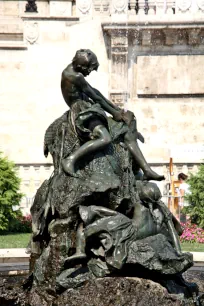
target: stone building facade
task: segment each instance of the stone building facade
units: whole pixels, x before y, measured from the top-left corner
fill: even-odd
[[[0,139],[0,149],[17,164],[22,180],[22,189],[30,200],[39,185],[52,171],[52,160],[43,157],[43,139],[45,130],[52,121],[66,111],[67,107],[61,95],[60,86],[61,72],[72,59],[78,48],[89,48],[97,54],[100,64],[99,70],[88,77],[88,81],[113,101],[135,112],[138,122],[138,129],[145,138],[145,143],[141,148],[148,161],[168,178],[168,160],[172,156],[175,164],[175,173],[182,171],[197,171],[197,167],[204,156],[203,142],[204,138],[204,86],[202,70],[204,62],[204,0],[83,0],[17,1],[0,0],[0,120],[1,124]]]

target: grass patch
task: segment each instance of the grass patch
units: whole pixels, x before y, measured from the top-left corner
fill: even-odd
[[[15,248],[26,248],[29,242],[31,234],[29,233],[20,233],[18,234],[14,234],[0,235],[0,249]]]
[[[7,248],[26,248],[29,242],[31,234],[29,233],[20,233],[18,234],[14,234],[0,235],[0,249]],[[186,242],[183,242],[181,243],[182,251],[199,252],[204,252],[204,242],[203,244]]]
[[[204,243],[196,243],[186,242],[182,242],[181,245],[182,251],[197,252],[204,252]]]

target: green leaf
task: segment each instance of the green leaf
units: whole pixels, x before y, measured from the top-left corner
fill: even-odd
[[[12,208],[13,205],[19,205],[21,199],[23,195],[20,191],[20,179],[17,174],[14,163],[8,160],[8,158],[3,156],[3,155],[0,151],[0,233],[3,231],[7,231],[9,228],[9,224],[19,216],[19,211],[13,211]]]
[[[204,228],[204,164],[200,164],[198,172],[195,175],[191,174],[188,183],[190,187],[191,194],[190,194],[184,198],[189,202],[189,206],[185,208],[186,213],[189,214],[192,222],[195,223],[201,227]]]

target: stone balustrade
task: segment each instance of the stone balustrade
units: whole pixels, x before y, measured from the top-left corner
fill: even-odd
[[[79,7],[87,3],[85,11],[80,10],[82,14],[110,15],[109,16],[117,14],[122,15],[120,14],[135,15],[169,15],[188,14],[193,19],[195,18],[195,14],[200,14],[204,13],[204,1],[200,0],[128,0],[114,0],[110,1],[106,0],[107,1],[97,0],[76,0],[76,6]],[[90,7],[90,9],[87,8]]]
[[[32,205],[36,191],[39,188],[43,181],[49,178],[53,172],[54,168],[53,168],[52,164],[42,164],[38,165],[17,165],[18,173],[21,179],[21,191],[25,194],[21,202],[21,208],[24,214],[29,214],[31,205]],[[168,163],[154,163],[150,164],[153,170],[161,174],[165,174],[166,180],[158,183],[158,185],[163,195],[166,196],[166,185],[170,182],[169,165]],[[188,164],[176,163],[174,166],[174,177],[177,177],[178,173],[183,172],[186,174],[191,173],[195,174],[198,170],[199,164],[195,164],[189,163]]]
[[[66,1],[62,0],[53,0],[47,1],[43,0],[39,1],[36,0],[37,12],[32,12],[26,11],[26,1],[0,1],[0,16],[25,17],[25,16],[30,17],[36,16],[41,17],[60,17],[87,16],[93,15],[104,16],[121,15],[132,15],[169,15],[188,14],[193,19],[195,18],[195,14],[204,14],[204,0],[75,0],[77,1],[69,0]]]

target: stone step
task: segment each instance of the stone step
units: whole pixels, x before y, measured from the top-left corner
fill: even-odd
[[[17,249],[13,248],[14,249],[0,249],[0,264],[5,263],[14,263],[29,262],[29,259],[30,255],[26,253],[26,249],[25,248],[21,248]]]

